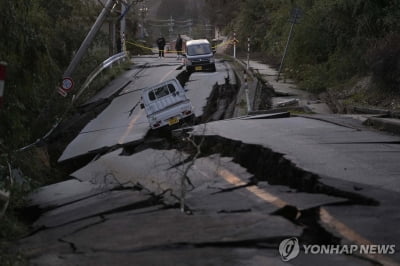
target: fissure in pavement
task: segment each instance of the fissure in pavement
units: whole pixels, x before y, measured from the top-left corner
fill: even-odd
[[[257,145],[248,144],[216,136],[199,136],[194,139],[198,144],[203,138],[203,143],[201,147],[201,157],[206,157],[215,154],[233,158],[235,162],[247,169],[255,177],[246,185],[221,190],[217,193],[228,193],[252,185],[256,185],[258,181],[266,181],[272,185],[284,185],[302,191],[310,193],[319,193],[346,198],[352,204],[375,205],[379,203],[375,200],[350,191],[343,191],[321,183],[318,176],[297,167],[281,154],[264,147]],[[120,147],[124,148],[123,155],[128,156],[149,148],[158,149],[176,149],[193,155],[182,164],[188,162],[193,159],[194,149],[180,138],[171,137],[170,132],[151,131],[143,141],[106,148],[89,155],[74,159],[75,165],[84,165],[98,155],[107,153]],[[300,237],[303,243],[311,243],[336,244],[340,243],[340,239],[327,232],[320,224],[319,207],[299,211],[295,206],[285,206],[272,214],[282,216],[299,225],[305,225],[303,233]],[[205,115],[198,121],[207,121],[228,118],[231,114],[226,111],[235,99],[238,90],[227,82],[223,85],[215,85],[206,108]],[[252,239],[229,242],[183,243],[176,243],[166,246],[146,247],[139,250],[129,250],[129,252],[158,249],[162,249],[218,247],[222,248],[231,247],[277,248],[279,244],[286,236],[276,238],[266,239]],[[161,203],[162,195],[158,195],[148,201],[133,204],[94,216],[108,215],[156,205]],[[177,78],[184,85],[189,78],[189,73],[183,71]],[[242,209],[238,210],[222,210],[218,213],[234,213],[251,212],[251,209]],[[60,242],[70,245],[73,252],[77,252],[77,248],[74,243],[68,242],[61,238]],[[223,111],[217,106],[224,105]],[[84,228],[94,226],[99,223],[95,223]],[[107,252],[121,252],[120,250],[116,251],[104,251]],[[178,205],[169,207],[179,207]]]
[[[279,243],[283,240],[289,236],[283,236],[281,237],[262,238],[256,239],[251,239],[235,241],[226,241],[204,242],[195,243],[187,242],[183,242],[173,243],[165,245],[155,246],[147,246],[139,248],[133,249],[123,249],[125,248],[117,249],[93,249],[94,252],[117,253],[137,253],[146,251],[169,250],[178,250],[200,248],[214,247],[215,248],[252,248],[271,249],[275,250],[279,247]]]
[[[198,143],[204,137],[202,148],[202,156],[208,156],[212,154],[220,154],[225,157],[233,157],[235,162],[239,164],[253,174],[258,181],[266,181],[272,185],[284,185],[296,189],[300,192],[315,193],[319,193],[348,199],[352,203],[364,205],[376,205],[380,204],[376,200],[354,192],[341,190],[324,184],[319,181],[320,177],[313,173],[308,172],[298,167],[281,154],[260,145],[248,144],[239,141],[228,139],[218,136],[196,136],[195,138]]]
[[[322,183],[319,176],[299,168],[287,159],[281,154],[259,145],[247,144],[237,141],[227,139],[217,136],[199,136],[194,138],[197,143],[203,142],[201,149],[202,153],[200,157],[206,157],[215,154],[219,154],[224,157],[232,157],[236,163],[247,169],[248,172],[254,175],[249,182],[243,185],[222,189],[215,193],[227,193],[253,185],[257,185],[258,181],[266,181],[271,185],[282,185],[294,188],[299,192],[318,193],[344,198],[348,200],[345,204],[372,205],[376,205],[380,204],[376,200],[357,193],[352,191],[344,191]],[[320,207],[314,207],[309,209],[301,210],[294,206],[287,205],[271,214],[282,216],[298,225],[304,226],[303,232],[300,238],[304,243],[310,243],[339,244],[341,239],[326,230],[320,223]],[[166,149],[176,149],[192,155],[181,164],[186,163],[193,159],[193,155],[196,151],[192,146],[182,141],[182,137],[164,136],[155,137],[154,135],[145,140],[142,145],[134,147],[128,152],[127,146],[125,149],[126,155],[132,154],[149,148],[165,150]],[[252,212],[251,208],[244,210],[222,210],[221,213]]]

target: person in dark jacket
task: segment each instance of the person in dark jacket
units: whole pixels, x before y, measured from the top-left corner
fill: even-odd
[[[178,60],[181,59],[182,51],[183,41],[179,33],[178,36],[176,40],[175,49],[177,53],[177,58]]]
[[[159,58],[164,57],[164,50],[166,43],[165,39],[164,37],[160,35],[160,37],[156,40],[159,51]]]

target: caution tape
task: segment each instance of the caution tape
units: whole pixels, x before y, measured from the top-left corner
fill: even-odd
[[[137,47],[153,51],[154,50],[158,50],[158,48],[154,48],[148,47],[145,46],[134,42],[128,41],[126,41],[126,43],[133,45]],[[176,53],[179,51],[173,50],[164,50],[165,52],[172,53]],[[178,52],[182,52],[184,51],[180,51]]]
[[[146,46],[136,43],[130,41],[126,41],[127,44],[130,44],[140,48],[147,49],[153,51],[153,49],[156,49],[154,48],[146,47]]]
[[[138,43],[130,41],[126,41],[126,43],[140,48],[149,50],[153,51],[158,49],[153,47],[148,47]],[[223,42],[212,47],[213,49],[217,49],[215,48],[222,46],[230,45],[234,44],[234,40],[230,40]],[[170,50],[166,50],[166,52],[171,53],[183,52],[185,51]]]

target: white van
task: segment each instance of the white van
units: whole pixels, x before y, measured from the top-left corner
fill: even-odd
[[[211,45],[208,40],[204,39],[197,40],[191,40],[186,42],[186,46],[185,61],[186,70],[190,72],[195,71],[201,71],[205,70],[214,71],[216,70],[215,65],[214,51],[212,49]]]
[[[157,129],[166,126],[172,126],[187,118],[194,116],[193,107],[189,99],[186,97],[185,92],[181,85],[177,79],[172,79],[150,87],[146,88],[142,90],[142,99],[141,108],[145,109],[150,126],[153,129]]]

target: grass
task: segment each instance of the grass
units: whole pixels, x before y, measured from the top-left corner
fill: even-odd
[[[290,114],[295,116],[296,115],[306,115],[313,114],[313,112],[301,111],[302,110],[290,109],[288,111]]]
[[[11,192],[11,197],[9,206],[4,217],[0,219],[0,266],[12,266],[27,265],[27,261],[17,249],[16,241],[25,236],[29,233],[32,217],[26,217],[26,212],[24,215],[23,210],[26,206],[25,197],[36,188],[46,185],[66,180],[68,177],[68,173],[57,165],[57,158],[53,158],[49,155],[47,146],[32,148],[23,152],[7,151],[7,148],[2,146],[0,157],[0,179],[9,175],[7,165],[7,161],[11,162],[13,169],[21,169],[23,183],[14,183]],[[81,104],[93,96],[111,81],[129,68],[130,62],[125,62],[106,70],[100,75],[95,80],[84,94],[79,100]],[[77,110],[73,109],[68,115],[72,115]]]
[[[83,103],[92,97],[100,91],[108,84],[113,80],[117,78],[121,73],[130,69],[131,63],[128,61],[121,62],[123,63],[113,65],[112,69],[111,67],[106,69],[96,77],[88,87],[79,100],[78,103]]]

